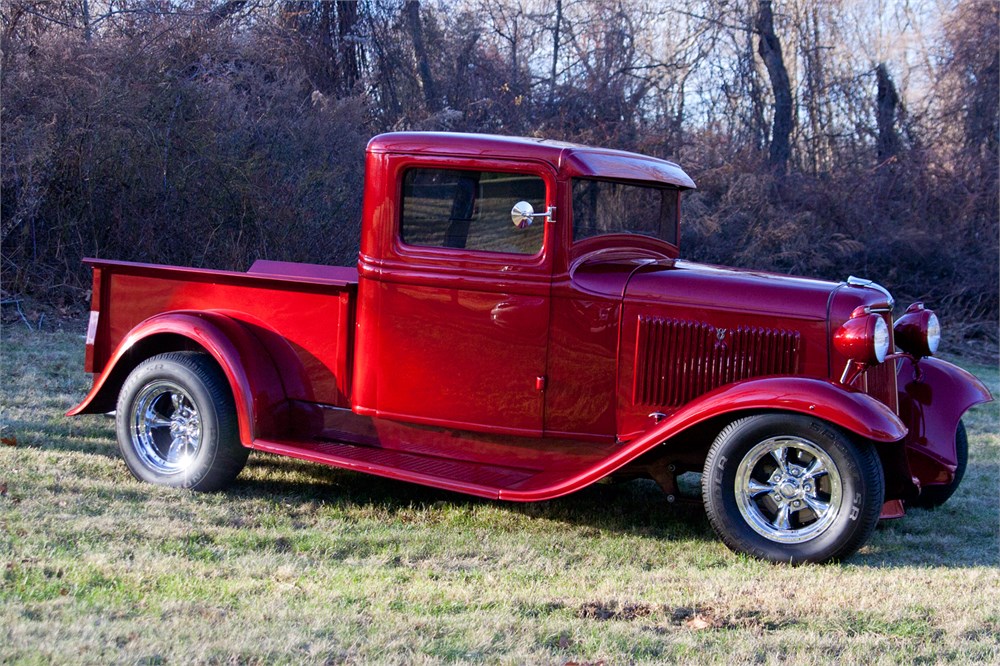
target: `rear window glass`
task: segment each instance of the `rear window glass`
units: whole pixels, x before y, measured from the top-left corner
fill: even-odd
[[[545,210],[546,194],[545,181],[538,176],[513,173],[419,168],[407,170],[403,179],[401,239],[407,245],[452,248],[502,253],[537,254],[543,246],[544,218],[539,218],[529,227],[520,230],[511,221],[511,210],[518,201],[528,201],[537,213]]]

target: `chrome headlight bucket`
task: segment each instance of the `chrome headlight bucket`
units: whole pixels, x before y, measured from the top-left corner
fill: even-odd
[[[867,366],[882,363],[890,351],[890,338],[888,326],[882,316],[874,313],[870,313],[863,308],[859,308],[852,315],[850,319],[842,325],[834,335],[834,345],[839,352],[856,363]]]

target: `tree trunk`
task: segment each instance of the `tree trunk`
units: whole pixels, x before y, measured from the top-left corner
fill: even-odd
[[[84,40],[89,43],[92,38],[92,27],[89,0],[83,0],[81,7],[84,36]]]
[[[769,162],[775,173],[786,174],[790,153],[790,139],[793,123],[793,109],[791,88],[788,74],[782,55],[781,44],[774,31],[773,14],[770,0],[759,0],[755,27],[759,35],[758,52],[763,60],[768,72],[774,97],[774,112],[769,153]]]
[[[358,3],[350,0],[337,0],[337,20],[339,56],[343,78],[344,91],[349,94],[360,77],[360,60],[359,55],[360,49],[354,33],[354,29],[358,21]]]
[[[409,28],[411,33],[416,61],[417,77],[421,89],[423,93],[427,110],[433,114],[441,109],[428,59],[426,48],[423,37],[422,25],[420,15],[420,4],[418,0],[408,0],[404,6],[404,10]]]
[[[558,59],[560,44],[560,28],[562,20],[562,0],[556,0],[555,22],[553,36],[553,46],[551,72],[548,103],[550,107],[554,104],[554,97],[556,84]]]
[[[876,115],[878,131],[877,148],[877,156],[879,163],[885,162],[895,156],[899,149],[899,140],[896,129],[896,120],[899,98],[891,77],[884,63],[879,63],[876,68],[877,87],[876,108]]]

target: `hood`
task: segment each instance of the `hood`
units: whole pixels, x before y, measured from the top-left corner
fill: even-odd
[[[785,317],[795,319],[826,320],[832,295],[844,285],[826,281],[753,271],[734,269],[678,260],[674,262],[660,262],[644,266],[635,271],[627,284],[625,296],[627,301],[667,304],[690,310],[693,315],[700,311],[720,310],[731,313],[759,314],[768,317]]]
[[[635,268],[624,287],[619,354],[619,427],[623,433],[644,428],[651,410],[667,413],[712,389],[734,382],[768,375],[831,378],[842,373],[846,360],[833,355],[832,335],[856,306],[884,303],[887,296],[877,288],[864,284],[840,283],[661,259]]]

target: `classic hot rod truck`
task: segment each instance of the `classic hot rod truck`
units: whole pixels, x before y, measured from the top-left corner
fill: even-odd
[[[398,133],[376,136],[368,145],[360,254],[355,268],[259,261],[244,273],[92,260],[94,286],[84,362],[94,378],[92,391],[70,414],[115,412],[119,446],[130,471],[143,481],[202,490],[218,489],[236,478],[253,449],[494,499],[532,501],[556,498],[608,477],[652,477],[675,499],[678,474],[701,472],[703,501],[712,525],[727,546],[759,558],[790,563],[844,558],[866,542],[880,517],[902,516],[905,504],[931,506],[945,502],[962,477],[969,449],[960,417],[968,408],[992,397],[975,377],[933,357],[941,334],[936,316],[917,302],[893,323],[891,294],[870,280],[852,278],[836,283],[695,264],[679,259],[679,197],[695,183],[674,163],[635,154],[541,140],[458,134]]]

